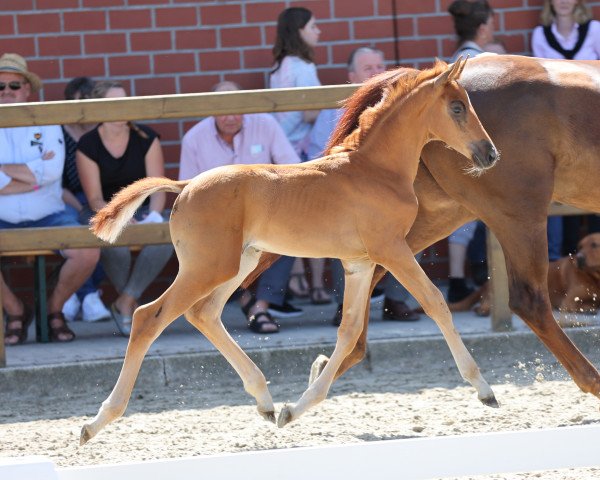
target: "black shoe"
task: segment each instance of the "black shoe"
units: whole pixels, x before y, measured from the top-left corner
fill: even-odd
[[[376,287],[373,291],[371,295],[370,300],[371,304],[381,301],[383,301],[385,297],[383,288],[378,288]]]
[[[396,301],[386,298],[384,302],[383,315],[383,320],[400,321],[415,321],[419,320],[419,314],[412,310],[405,302],[401,301]]]
[[[451,303],[459,302],[471,294],[474,290],[466,285],[466,282],[464,278],[449,278],[448,302]]]
[[[302,309],[297,308],[287,302],[284,301],[283,305],[269,304],[268,311],[274,318],[292,318],[301,316],[304,313]]]
[[[339,304],[337,308],[336,312],[332,320],[332,324],[338,328],[341,324],[343,313],[343,305]]]

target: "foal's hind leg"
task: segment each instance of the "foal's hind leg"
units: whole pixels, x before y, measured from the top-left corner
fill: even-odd
[[[214,345],[233,367],[242,379],[245,390],[256,399],[258,412],[264,418],[274,423],[275,419],[273,402],[264,376],[262,372],[231,337],[225,329],[220,318],[222,313],[223,307],[228,299],[242,281],[256,266],[260,253],[253,249],[248,249],[242,256],[239,273],[235,277],[219,287],[209,296],[199,301],[186,312],[186,318],[192,324]]]
[[[331,357],[317,379],[310,385],[295,405],[286,405],[280,413],[277,423],[280,428],[297,418],[308,409],[325,399],[331,385],[340,366],[349,353],[354,349],[363,327],[363,319],[365,308],[368,302],[369,288],[375,265],[369,260],[351,262],[344,262],[345,274],[345,290],[342,322],[338,330],[338,336],[336,346]]]
[[[475,387],[478,393],[479,400],[486,405],[495,407],[499,406],[492,390],[481,374],[475,361],[463,343],[453,324],[451,314],[441,292],[433,284],[421,268],[404,239],[399,239],[389,244],[390,249],[377,261],[389,270],[405,287],[415,298],[423,308],[426,314],[432,318],[440,328],[448,345],[462,377]]]
[[[102,428],[122,415],[126,408],[140,368],[149,347],[168,325],[181,315],[200,297],[207,294],[194,287],[199,286],[193,271],[186,275],[180,271],[173,283],[158,299],[148,304],[138,307],[134,313],[131,333],[121,372],[116,384],[108,398],[104,401],[97,415],[88,423],[83,426],[80,438],[80,445],[84,444],[96,435]]]

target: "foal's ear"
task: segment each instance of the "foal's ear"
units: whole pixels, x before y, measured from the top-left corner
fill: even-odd
[[[461,55],[456,61],[456,62],[448,66],[445,72],[444,72],[437,77],[435,81],[435,88],[444,86],[447,82],[458,80],[466,64],[468,56],[463,60],[463,58]]]

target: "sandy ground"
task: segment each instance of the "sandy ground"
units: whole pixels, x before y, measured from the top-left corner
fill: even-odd
[[[0,393],[0,456],[42,455],[63,466],[109,463],[246,451],[349,443],[481,432],[534,429],[600,423],[599,402],[597,398],[581,393],[559,366],[543,364],[540,360],[528,364],[518,363],[483,370],[501,404],[501,409],[491,409],[479,403],[472,388],[463,383],[453,365],[441,365],[410,374],[388,371],[370,373],[364,370],[350,372],[335,384],[327,400],[284,429],[279,429],[258,417],[250,398],[233,378],[206,391],[184,386],[171,387],[152,392],[137,388],[125,416],[108,427],[83,448],[78,446],[79,432],[84,421],[94,415],[108,392],[94,392],[87,397],[37,398],[16,398],[6,391]],[[583,480],[600,478],[600,453],[598,469],[591,469],[484,477],[491,479],[521,479],[530,478]],[[306,386],[305,379],[295,378],[283,384],[270,385],[278,410],[283,402],[296,400]]]

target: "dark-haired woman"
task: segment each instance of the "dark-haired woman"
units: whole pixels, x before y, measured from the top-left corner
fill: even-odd
[[[89,209],[83,213],[87,217],[104,207],[116,192],[135,181],[148,176],[153,177],[164,176],[164,160],[158,136],[150,127],[123,122],[104,122],[80,138],[76,155],[77,166],[83,189],[88,201]],[[114,247],[102,249],[101,260],[106,273],[119,295],[111,307],[111,313],[121,333],[126,337],[130,333],[132,316],[142,293],[158,275],[172,255],[173,247],[169,244],[147,246],[142,249],[133,265],[129,248],[125,247]],[[162,222],[166,198],[164,192],[154,193],[150,198],[136,213],[134,221],[141,223]],[[123,86],[117,82],[106,82],[97,82],[92,93],[92,98],[118,98],[127,96]]]

